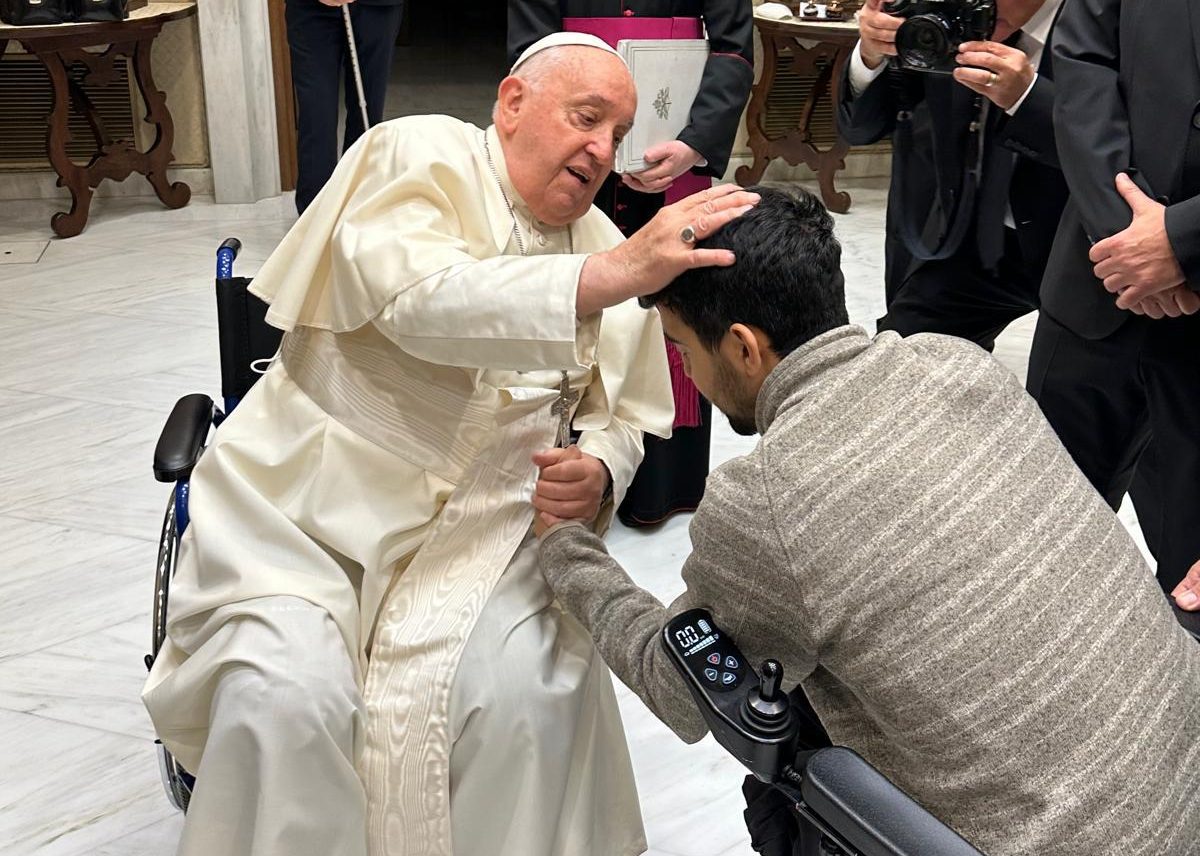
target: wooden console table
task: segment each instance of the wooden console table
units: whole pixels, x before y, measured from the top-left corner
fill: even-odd
[[[82,23],[19,27],[0,24],[0,58],[9,39],[20,43],[28,53],[38,56],[50,75],[54,96],[47,129],[47,156],[59,177],[58,185],[69,188],[72,198],[71,210],[54,213],[50,227],[62,238],[81,234],[87,222],[93,191],[105,178],[121,182],[135,171],[147,178],[159,199],[170,209],[186,206],[192,192],[184,182],[169,183],[166,170],[172,159],[174,128],[164,95],[154,84],[151,69],[151,47],[163,24],[195,14],[195,0],[152,3],[130,12],[128,19],[120,22]],[[80,83],[69,71],[76,62],[87,68],[81,80],[103,86],[116,79],[117,64],[127,57],[131,59],[135,79],[147,109],[145,120],[154,126],[155,140],[146,152],[139,151],[133,141],[112,139]],[[96,152],[86,166],[77,165],[67,156],[68,118],[71,107],[83,114],[95,140]],[[86,50],[103,47],[102,51]]]
[[[821,150],[814,144],[810,128],[815,106],[824,97],[831,98],[836,110],[844,67],[859,37],[858,24],[852,20],[838,22],[795,18],[776,20],[755,16],[754,24],[760,35],[763,48],[762,74],[752,91],[747,113],[749,145],[754,157],[752,164],[738,168],[735,174],[736,181],[743,186],[758,183],[771,159],[782,157],[793,166],[803,162],[816,172],[823,202],[833,212],[846,213],[851,201],[848,193],[835,191],[834,180],[835,171],[844,168],[844,158],[850,147],[839,134],[832,148]],[[768,139],[765,127],[767,102],[776,78],[779,56],[784,50],[791,53],[797,74],[816,74],[815,80],[806,95],[796,128],[775,139]]]

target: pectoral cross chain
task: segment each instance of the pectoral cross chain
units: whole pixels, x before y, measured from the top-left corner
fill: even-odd
[[[572,391],[570,388],[568,375],[566,371],[562,371],[559,389],[559,395],[551,410],[552,414],[558,417],[559,422],[556,446],[560,448],[567,448],[570,443],[570,436],[571,408],[579,399],[580,395],[578,391]]]

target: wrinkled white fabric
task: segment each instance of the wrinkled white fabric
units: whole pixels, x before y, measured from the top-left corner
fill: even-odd
[[[176,639],[196,653],[155,690],[155,703],[182,694],[191,701],[198,727],[210,735],[201,763],[190,768],[198,774],[178,852],[182,856],[212,856],[216,854],[273,854],[365,856],[367,849],[365,830],[366,796],[354,765],[362,750],[365,710],[356,682],[357,669],[328,613],[301,598],[278,596],[247,600],[210,612],[204,619],[177,626]]]
[[[535,542],[530,536],[502,576],[475,625],[461,659],[451,695],[450,728],[454,743],[451,759],[451,812],[455,856],[590,854],[594,856],[631,856],[646,850],[636,791],[628,786],[633,774],[609,672],[581,624],[559,607],[538,568]]]
[[[215,622],[254,598],[299,597],[328,613],[350,655],[367,720],[356,766],[366,792],[368,849],[374,856],[453,854],[451,815],[498,823],[491,802],[470,785],[452,805],[451,690],[479,669],[459,666],[477,621],[495,607],[499,623],[538,613],[540,600],[492,599],[493,587],[516,557],[532,520],[533,452],[550,444],[556,422],[549,412],[562,368],[582,395],[574,420],[582,449],[605,460],[618,502],[641,457],[641,431],[668,434],[673,406],[657,316],[630,303],[579,321],[573,311],[578,274],[587,254],[609,248],[620,235],[595,209],[569,228],[551,229],[533,219],[508,182],[498,141],[489,130],[496,174],[486,163],[483,131],[442,116],[387,122],[366,134],[254,281],[259,293],[272,302],[272,321],[290,330],[282,354],[222,426],[192,476],[191,525],[181,545],[165,642],[143,694],[161,738],[188,768],[204,767],[212,726],[230,695],[206,686],[202,663],[219,660],[191,630]],[[609,844],[579,853],[620,856],[639,848],[641,829],[632,779],[619,761],[626,751],[611,697],[597,682],[608,673],[594,654],[580,675],[580,656],[558,660],[559,648],[525,642],[517,649],[538,674],[554,675],[565,663],[567,679],[526,686],[529,715],[544,719],[543,705],[573,719],[544,735],[571,750],[534,753],[514,772],[506,747],[490,742],[473,755],[480,768],[539,781],[577,781],[583,757],[617,758],[605,771],[606,788],[579,787],[563,796],[557,812],[544,805],[530,841],[593,842],[593,829],[607,826]],[[234,778],[225,784],[245,800],[293,801],[287,787],[261,795]],[[531,258],[520,258],[503,186],[509,195]],[[246,764],[273,764],[265,752],[247,752]],[[253,852],[212,842],[209,852]],[[557,625],[534,623],[562,640]],[[596,526],[607,526],[611,504]]]

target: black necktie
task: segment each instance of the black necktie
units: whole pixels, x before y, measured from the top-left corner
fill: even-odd
[[[1005,111],[988,101],[984,137],[985,153],[982,180],[979,196],[979,210],[976,222],[978,233],[976,237],[980,260],[986,269],[995,269],[1004,251],[1004,219],[1008,206],[1008,193],[1016,158],[1015,154],[1002,145],[993,144],[993,137],[999,124],[1006,116]],[[1017,30],[1002,42],[1009,47],[1016,47],[1023,31]]]

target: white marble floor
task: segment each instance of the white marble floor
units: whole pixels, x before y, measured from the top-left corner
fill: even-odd
[[[220,391],[211,280],[214,248],[228,235],[244,241],[238,273],[253,274],[293,219],[290,198],[236,207],[198,198],[181,211],[165,211],[151,200],[96,199],[86,233],[70,240],[48,240],[51,203],[5,203],[0,210],[0,766],[0,846],[5,854],[160,856],[172,853],[182,819],[169,808],[158,781],[149,722],[137,698],[144,675],[157,531],[166,491],[151,478],[151,452],[163,419],[177,396],[191,391]],[[741,819],[740,768],[708,739],[694,748],[680,743],[623,687],[620,700],[634,757],[652,851],[659,856],[731,856],[751,853]],[[855,199],[851,214],[839,217],[852,319],[868,325],[881,313],[883,186],[846,183]],[[666,600],[680,592],[678,570],[688,550],[687,520],[676,518],[652,533],[617,529],[610,538],[614,552],[642,583]],[[1002,339],[999,356],[1022,376],[1031,327],[1027,318]],[[721,418],[714,430],[714,465],[746,451],[752,441],[734,436]]]

